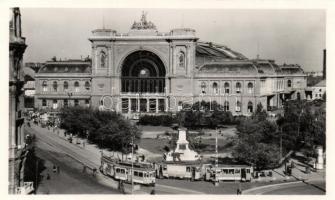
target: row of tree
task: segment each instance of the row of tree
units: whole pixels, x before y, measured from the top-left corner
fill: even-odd
[[[61,128],[65,129],[68,132],[83,138],[87,138],[90,142],[96,144],[102,148],[108,148],[114,151],[119,151],[125,153],[130,153],[131,147],[132,136],[136,144],[140,138],[141,134],[138,128],[119,114],[115,112],[107,111],[100,111],[96,109],[81,107],[68,107],[62,109],[60,113]]]
[[[215,102],[209,103],[210,102],[200,101],[202,102],[197,102],[192,105],[188,105],[189,109],[185,109],[177,113],[176,117],[172,114],[168,115],[155,116],[151,115],[142,115],[139,120],[139,124],[143,125],[164,126],[170,126],[174,124],[179,124],[179,126],[187,127],[188,129],[205,128],[214,128],[221,124],[230,125],[238,124],[240,120],[244,118],[243,116],[233,116],[231,112],[227,111],[224,111],[222,106]]]

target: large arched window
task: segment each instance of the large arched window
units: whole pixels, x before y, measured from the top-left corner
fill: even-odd
[[[250,100],[248,103],[248,107],[246,108],[248,108],[248,112],[251,113],[253,112],[253,104]]]
[[[215,81],[212,86],[213,88],[213,92],[214,94],[218,94],[219,93],[218,89],[218,85]]]
[[[238,101],[236,103],[236,110],[234,111],[238,112],[241,112],[241,103],[242,102]]]
[[[75,90],[75,92],[79,92],[80,91],[79,86],[79,82],[77,80],[74,84]]]
[[[229,111],[229,103],[230,102],[226,101],[224,103],[224,111]]]
[[[42,87],[43,92],[44,92],[48,91],[47,84],[47,83],[48,82],[44,81],[43,80]]]
[[[229,94],[230,90],[230,86],[228,82],[225,82],[224,84],[224,88],[225,94]]]
[[[126,57],[122,64],[121,73],[121,93],[163,93],[165,86],[165,80],[166,72],[165,67],[161,59],[155,54],[148,51],[143,50],[137,51],[132,53]]]
[[[204,94],[207,92],[205,91],[206,89],[206,84],[207,83],[203,82],[201,84],[201,93]]]
[[[103,51],[101,51],[100,54],[100,66],[101,68],[105,68],[107,63],[106,61],[107,61],[106,53]]]
[[[58,86],[57,81],[54,81],[53,84],[53,89],[56,93],[57,92]]]
[[[85,88],[86,90],[90,90],[90,85],[89,81],[86,81],[85,84]]]
[[[249,94],[253,93],[253,83],[249,82],[248,85],[248,93],[251,93]]]
[[[64,85],[63,88],[64,86],[64,91],[68,91],[68,86],[69,86],[67,81],[64,81]]]
[[[288,80],[287,82],[287,86],[290,87],[292,86],[292,84],[291,80]]]
[[[236,93],[241,93],[241,84],[242,83],[238,82],[236,84]]]

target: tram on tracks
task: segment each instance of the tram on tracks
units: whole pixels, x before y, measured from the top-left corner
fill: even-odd
[[[211,181],[215,182],[222,181],[251,181],[252,179],[253,168],[252,166],[244,165],[221,165],[215,166],[212,165],[206,168],[205,179],[207,181]]]
[[[120,161],[117,159],[112,158],[104,155],[102,155],[101,160],[100,170],[103,174],[111,177],[115,179],[115,180],[124,181],[127,183],[131,183],[132,182],[136,184],[147,185],[151,185],[151,186],[155,185],[155,176],[156,178],[155,170],[153,165],[149,163],[140,163],[136,162],[132,163],[128,161]]]

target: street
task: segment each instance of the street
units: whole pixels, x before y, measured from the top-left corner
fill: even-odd
[[[47,147],[52,148],[52,152],[49,152],[47,158],[55,157],[55,152],[60,153],[64,155],[62,159],[69,158],[77,162],[71,162],[72,164],[76,163],[76,168],[79,173],[83,166],[88,166],[88,168],[94,168],[98,169],[100,164],[100,155],[77,146],[69,143],[68,141],[61,138],[56,134],[39,127],[33,125],[32,127],[26,127],[26,132],[29,134],[33,134],[36,136],[37,140],[36,144],[37,148],[42,149]],[[186,189],[179,187],[175,187],[171,185],[165,185],[159,184],[159,180],[155,187],[155,193],[158,194],[202,194],[196,188],[192,189]],[[108,186],[112,188],[117,188],[118,182],[110,178],[98,173],[96,180],[97,180],[96,184]],[[142,187],[141,190],[145,193],[150,193],[151,188],[147,187]],[[68,162],[66,159],[61,162]],[[87,193],[87,190],[84,192]]]
[[[42,141],[37,139],[36,144],[35,152],[37,157],[41,159],[40,161],[44,161],[44,165],[46,168],[42,173],[43,178],[37,189],[36,193],[39,194],[119,194],[120,192],[116,190],[98,183],[93,177],[87,174],[83,174],[80,170],[81,169],[81,165],[70,157],[60,151],[58,151],[50,145]],[[60,171],[59,173],[51,171],[54,165],[59,166]],[[73,187],[77,185],[81,187]],[[46,179],[48,175],[50,178]]]

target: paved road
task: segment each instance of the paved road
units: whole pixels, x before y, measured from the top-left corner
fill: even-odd
[[[260,194],[279,195],[324,195],[325,193],[325,186],[324,182],[311,182],[305,183],[301,182],[299,183],[293,184],[289,186],[274,188],[273,190],[262,193]]]
[[[96,154],[92,152],[86,150],[75,145],[71,144],[67,141],[61,138],[56,134],[45,131],[42,131],[41,127],[36,129],[27,127],[26,131],[31,134],[34,134],[38,140],[52,147],[58,151],[70,157],[83,165],[89,166],[89,168],[99,168],[100,162],[100,157]],[[181,187],[176,187],[169,185],[165,185],[157,183],[155,189],[156,194],[204,194],[194,189],[185,189]],[[99,183],[116,188],[118,183],[112,179],[102,175],[103,174],[98,174]],[[152,188],[142,187],[145,193],[149,193]]]
[[[77,161],[70,157],[51,145],[46,143],[41,140],[37,139],[35,143],[35,151],[37,156],[43,161],[46,168],[42,173],[43,178],[37,189],[37,194],[120,194],[120,192],[116,190],[98,183],[97,180],[88,174],[83,174],[81,171],[82,166]],[[51,168],[55,165],[60,167],[60,172],[55,174]],[[49,175],[50,179],[45,178]],[[74,186],[80,186],[78,187],[72,187]]]
[[[296,181],[296,182],[268,185],[250,189],[244,192],[244,194],[253,195],[324,195],[325,193],[325,182],[323,181],[314,181],[308,182]]]

